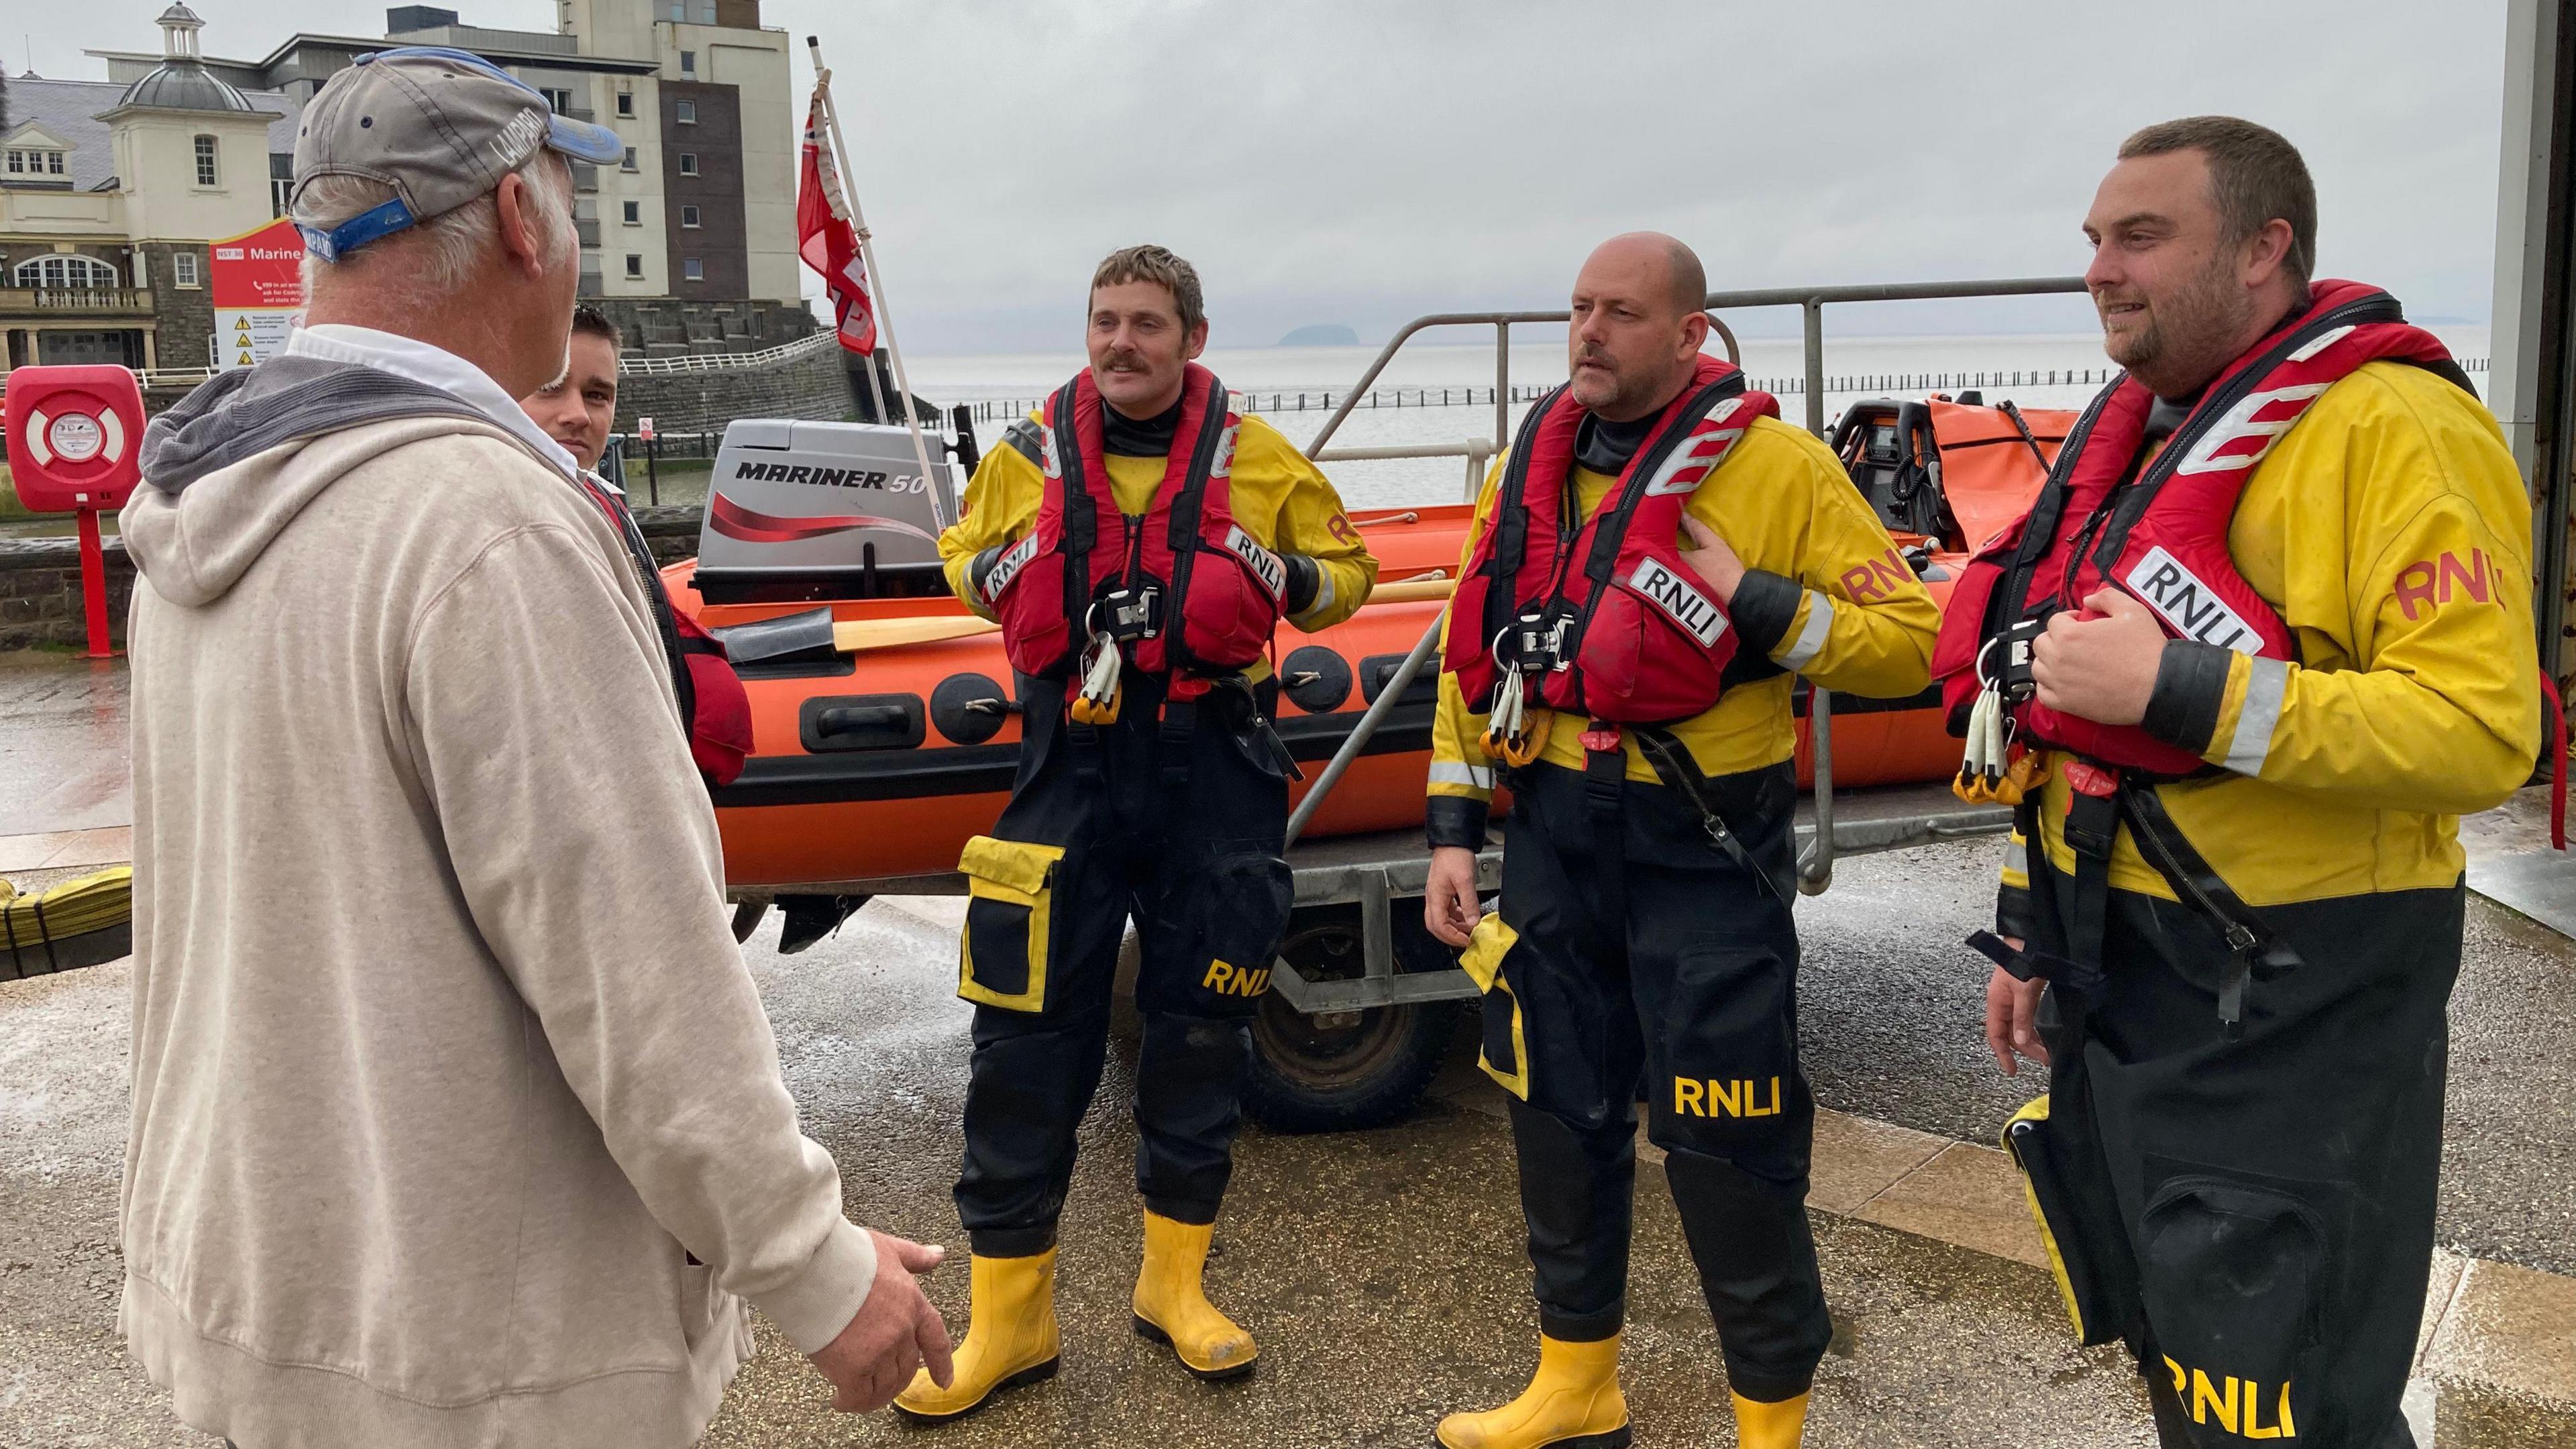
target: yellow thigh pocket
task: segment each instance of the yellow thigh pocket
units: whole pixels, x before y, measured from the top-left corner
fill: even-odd
[[[1051,900],[1064,847],[976,836],[966,844],[958,867],[968,879],[970,900],[961,946],[959,995],[967,1000],[999,1008],[1033,1013],[1043,1010],[1052,937]]]
[[[1484,995],[1481,1006],[1482,1032],[1479,1066],[1512,1095],[1526,1101],[1529,1095],[1529,1068],[1522,1005],[1505,976],[1505,959],[1517,943],[1517,934],[1496,911],[1484,915],[1475,928],[1459,964]]]

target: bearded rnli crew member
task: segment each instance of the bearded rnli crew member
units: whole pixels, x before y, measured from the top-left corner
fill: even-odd
[[[1347,619],[1367,598],[1377,570],[1328,480],[1267,422],[1229,414],[1225,386],[1195,362],[1208,338],[1199,278],[1189,263],[1157,245],[1114,252],[1091,281],[1087,368],[988,453],[970,483],[963,518],[939,540],[951,587],[971,609],[1002,624],[1022,706],[1023,742],[1012,798],[991,835],[970,841],[960,865],[972,888],[961,955],[961,996],[976,1004],[958,1205],[972,1246],[971,1321],[948,1389],[920,1374],[895,1406],[914,1420],[949,1420],[981,1406],[994,1390],[1051,1376],[1059,1359],[1053,1288],[1057,1226],[1082,1120],[1103,1070],[1111,993],[1123,928],[1132,915],[1140,937],[1137,1186],[1144,1199],[1144,1262],[1132,1299],[1137,1332],[1167,1344],[1200,1379],[1234,1379],[1255,1367],[1255,1341],[1204,1297],[1200,1277],[1229,1171],[1253,1016],[1289,912],[1286,754],[1269,725],[1277,688],[1263,661],[1279,618],[1312,632]]]
[[[2025,803],[2001,891],[1987,1021],[1989,1047],[2008,1074],[2016,1054],[2054,1065],[2050,1095],[2018,1115],[2007,1136],[2030,1175],[2084,1340],[2124,1337],[2146,1375],[2161,1443],[2174,1449],[2267,1440],[2372,1449],[2415,1443],[2399,1410],[2429,1276],[2444,1099],[2447,1003],[2462,956],[2463,862],[2454,817],[2500,804],[2532,771],[2541,717],[2531,611],[2530,506],[2497,425],[2438,341],[2403,322],[2387,294],[2349,282],[2311,282],[2316,196],[2300,154],[2277,133],[2238,119],[2205,116],[2152,126],[2127,139],[2084,224],[2096,250],[2087,280],[2124,380],[2101,395],[2023,535],[2008,535],[1959,585],[1997,590],[1984,620],[1954,598],[1936,669],[1980,694],[1972,652],[2000,673],[2014,640],[1981,650],[1996,631],[2026,620],[2030,681],[1997,692],[2047,776]],[[2131,507],[2094,507],[2115,484]]]
[[[1619,1378],[1639,1088],[1722,1343],[1742,1444],[1754,1449],[1796,1445],[1829,1326],[1805,1212],[1813,1107],[1795,1050],[1792,672],[1836,690],[1893,698],[1922,690],[1938,611],[1832,453],[1700,348],[1708,330],[1702,265],[1674,238],[1636,233],[1602,244],[1573,289],[1569,384],[1536,406],[1482,491],[1446,639],[1426,815],[1433,852],[1425,921],[1484,988],[1482,1067],[1508,1089],[1540,1313],[1539,1365],[1526,1393],[1498,1409],[1444,1418],[1436,1437],[1452,1449],[1613,1448],[1630,1442]],[[1498,912],[1479,917],[1474,878],[1498,761],[1518,760]]]

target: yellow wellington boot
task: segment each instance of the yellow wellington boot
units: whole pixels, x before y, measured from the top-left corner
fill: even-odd
[[[1060,1339],[1053,1303],[1055,1248],[1034,1256],[1002,1258],[975,1256],[971,1259],[969,1330],[955,1351],[952,1385],[939,1389],[925,1368],[893,1402],[897,1412],[916,1423],[936,1423],[958,1418],[982,1406],[994,1392],[1053,1377],[1059,1365]]]
[[[1801,1393],[1790,1399],[1769,1403],[1748,1400],[1739,1394],[1731,1396],[1738,1428],[1738,1449],[1799,1449],[1809,1403],[1809,1394]]]
[[[1568,1342],[1541,1335],[1539,1365],[1528,1388],[1517,1398],[1493,1411],[1449,1415],[1437,1425],[1436,1442],[1449,1449],[1626,1449],[1631,1439],[1629,1419],[1617,1376],[1620,1336],[1589,1342]]]
[[[1204,1381],[1235,1379],[1254,1370],[1258,1352],[1252,1336],[1214,1307],[1203,1294],[1202,1274],[1214,1227],[1184,1224],[1149,1211],[1145,1213],[1144,1263],[1132,1298],[1135,1329],[1139,1335],[1171,1346],[1185,1369]]]

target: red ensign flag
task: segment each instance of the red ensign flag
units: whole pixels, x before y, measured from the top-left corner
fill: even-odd
[[[822,277],[835,310],[841,344],[847,351],[872,355],[876,344],[876,321],[868,293],[859,245],[843,203],[839,178],[829,148],[821,139],[825,125],[822,90],[818,87],[810,104],[803,140],[797,208],[801,259]]]

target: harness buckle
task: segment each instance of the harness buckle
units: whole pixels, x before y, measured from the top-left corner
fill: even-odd
[[[1573,621],[1571,612],[1559,609],[1540,609],[1526,612],[1514,619],[1510,631],[1515,647],[1514,662],[1524,669],[1561,672],[1571,667],[1572,661],[1564,651],[1566,635]]]
[[[2043,612],[2017,621],[2006,627],[1999,636],[2001,662],[1990,682],[2009,703],[2017,705],[2028,701],[2037,692],[2032,670],[2033,645],[2048,623],[2048,613]]]
[[[1596,754],[1620,751],[1622,743],[1622,733],[1616,725],[1595,720],[1579,735],[1579,742],[1587,753]]]
[[[1102,631],[1121,644],[1156,636],[1161,622],[1161,590],[1150,585],[1134,589],[1120,588],[1100,596],[1097,605],[1102,623]]]

